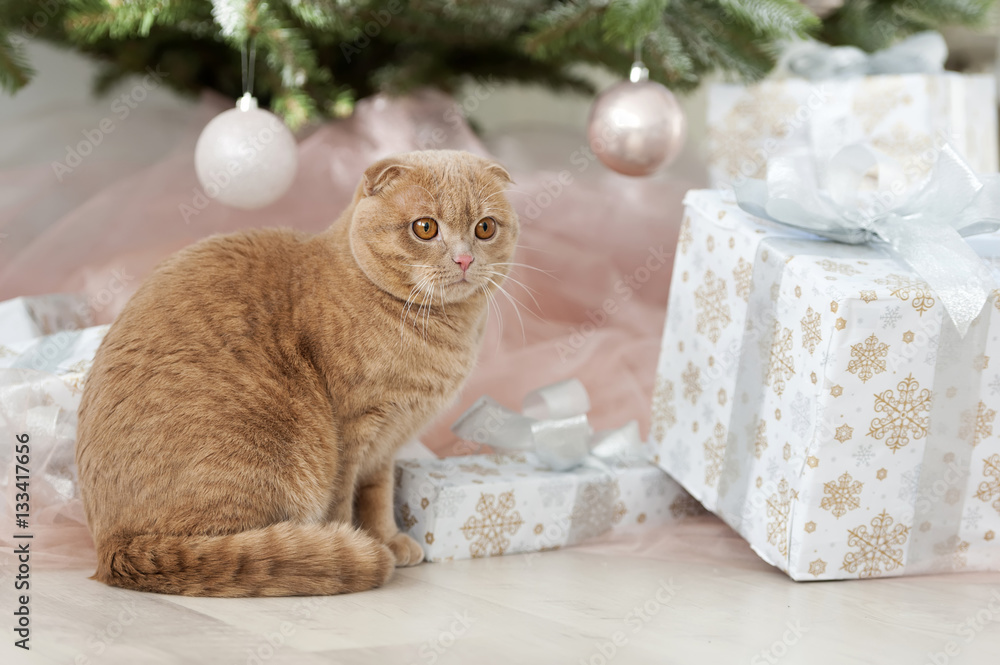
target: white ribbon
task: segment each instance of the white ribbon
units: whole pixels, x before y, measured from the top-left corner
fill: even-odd
[[[752,215],[844,243],[880,245],[915,271],[937,295],[963,337],[997,285],[989,268],[962,237],[1000,229],[1000,174],[977,176],[949,144],[943,147],[928,181],[919,189],[908,194],[901,167],[891,159],[867,145],[855,144],[838,151],[820,174],[816,157],[805,149],[773,157],[768,164],[766,180],[749,179],[733,184],[739,205]],[[877,183],[873,191],[864,187],[874,171]]]
[[[931,73],[943,71],[948,52],[946,42],[938,32],[929,31],[916,34],[890,47],[872,54],[851,46],[834,47],[812,40],[805,40],[791,44],[784,52],[778,69],[786,71],[790,74],[812,80],[859,77],[868,75],[887,74]]]
[[[602,464],[646,460],[637,422],[633,420],[620,428],[594,433],[586,415],[590,408],[589,394],[578,379],[569,379],[531,392],[524,398],[521,414],[507,409],[488,396],[481,397],[452,425],[451,430],[462,439],[490,446],[499,450],[534,452],[544,464],[556,471],[566,471],[592,460]]]

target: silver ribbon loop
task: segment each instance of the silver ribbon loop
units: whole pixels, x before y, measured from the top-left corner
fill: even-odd
[[[806,40],[791,44],[782,56],[780,68],[790,74],[812,80],[859,77],[868,75],[889,74],[933,73],[943,71],[948,52],[946,42],[938,32],[928,31],[916,34],[886,49],[870,54],[856,47],[846,46],[833,47],[813,40]]]
[[[911,268],[937,295],[962,337],[998,285],[990,269],[962,238],[970,235],[996,231],[1000,226],[1000,174],[977,175],[949,144],[942,147],[929,179],[917,190],[908,192],[901,168],[895,161],[867,145],[855,144],[839,150],[827,164],[817,164],[816,156],[804,149],[771,158],[765,180],[749,179],[733,184],[739,206],[757,217],[843,243],[879,245]],[[876,184],[868,188],[874,169]]]
[[[546,466],[558,471],[566,471],[587,463],[602,466],[619,462],[647,460],[637,421],[631,421],[621,428],[594,433],[586,415],[590,408],[589,394],[579,380],[571,379],[532,391],[524,399],[521,414],[507,409],[488,396],[483,396],[455,421],[450,430],[460,438],[489,446],[499,450],[534,452]]]

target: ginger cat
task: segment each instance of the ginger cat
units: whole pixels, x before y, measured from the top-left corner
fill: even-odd
[[[113,586],[171,594],[236,597],[334,594],[367,590],[385,583],[395,566],[415,565],[424,558],[419,544],[398,530],[393,517],[394,452],[453,400],[475,364],[486,323],[488,299],[506,277],[519,232],[519,220],[503,193],[511,178],[500,165],[465,152],[425,150],[383,159],[366,170],[350,206],[329,229],[315,237],[285,229],[262,229],[208,238],[165,260],[144,283],[113,324],[96,355],[81,402],[76,453],[81,490],[99,561],[94,578]]]

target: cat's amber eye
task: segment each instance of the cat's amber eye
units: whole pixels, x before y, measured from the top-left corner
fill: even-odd
[[[421,218],[412,223],[412,227],[413,231],[418,238],[425,240],[433,239],[438,234],[438,224],[434,219],[428,218]]]
[[[480,220],[475,227],[475,234],[477,238],[486,240],[493,237],[496,232],[496,222],[492,217],[487,217]]]

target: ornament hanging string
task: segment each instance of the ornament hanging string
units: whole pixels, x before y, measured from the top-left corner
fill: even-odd
[[[287,126],[273,113],[259,108],[253,93],[256,47],[255,37],[249,37],[241,48],[241,59],[243,94],[236,103],[235,108],[225,111],[208,123],[200,135],[195,148],[195,169],[206,196],[231,207],[243,209],[257,209],[274,203],[287,192],[293,181],[297,170],[298,156],[296,141]]]
[[[634,56],[629,78],[632,83],[637,83],[648,79],[649,73],[642,60],[642,44],[643,40],[640,39],[635,42],[634,49]]]
[[[256,37],[254,36],[247,39],[241,48],[241,63],[243,90],[243,95],[240,100],[238,106],[242,110],[248,110],[251,106],[256,55]],[[247,45],[249,42],[249,49]]]
[[[644,176],[652,174],[676,158],[683,145],[686,125],[682,109],[673,94],[664,86],[649,79],[649,71],[641,59],[645,37],[635,41],[633,45],[634,60],[627,80],[610,87],[599,95],[591,110],[587,130],[589,146],[598,159],[607,167],[621,174],[633,176]]]

